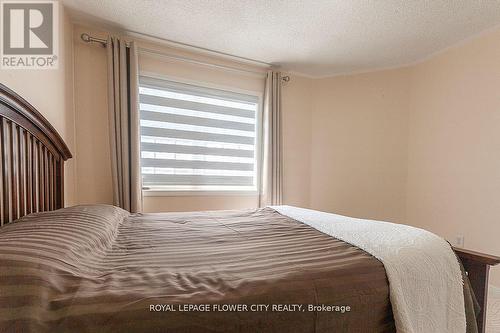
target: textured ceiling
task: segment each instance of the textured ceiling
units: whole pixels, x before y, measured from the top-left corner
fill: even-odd
[[[492,0],[288,0],[63,0],[64,4],[74,13],[90,15],[97,19],[120,28],[247,58],[280,65],[290,71],[316,77],[321,77],[344,73],[365,71],[408,64],[416,61],[490,27],[500,24],[500,1]]]

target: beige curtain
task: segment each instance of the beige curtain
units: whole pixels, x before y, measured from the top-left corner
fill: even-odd
[[[280,72],[268,71],[267,76],[265,90],[263,124],[263,147],[262,164],[261,181],[260,204],[261,208],[268,205],[281,205],[283,192],[283,168],[282,145],[282,127],[281,104],[281,87],[282,77]]]
[[[138,64],[136,47],[132,41],[128,47],[125,41],[115,37],[109,37],[107,44],[108,66],[108,95],[109,107],[108,114],[109,118],[112,176],[114,204],[133,213],[142,211],[142,191],[140,165],[140,147],[138,89]]]

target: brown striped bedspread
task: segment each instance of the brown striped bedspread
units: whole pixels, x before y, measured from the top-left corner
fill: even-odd
[[[30,215],[0,229],[0,332],[391,332],[395,331],[389,298],[389,289],[384,267],[378,260],[358,248],[324,234],[267,208],[257,210],[133,215],[113,206],[94,205],[72,207],[56,211]]]

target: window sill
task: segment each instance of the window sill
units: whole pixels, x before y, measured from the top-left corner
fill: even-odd
[[[142,191],[144,197],[168,197],[189,196],[193,197],[206,196],[258,196],[258,191],[249,191],[227,190],[157,190],[149,189]]]

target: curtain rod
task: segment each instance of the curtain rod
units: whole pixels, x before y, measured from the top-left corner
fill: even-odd
[[[91,43],[93,42],[101,44],[104,47],[106,47],[107,43],[107,41],[108,40],[95,37],[93,37],[86,33],[82,33],[81,36],[80,36],[83,41],[87,43]]]
[[[231,71],[236,72],[248,73],[261,76],[262,72],[241,69],[233,67],[222,65],[215,64],[180,56],[176,56],[169,54],[146,48],[139,47],[138,52],[145,54],[149,54],[166,58],[186,62],[201,65],[222,69]],[[107,40],[105,39],[94,37],[86,33],[82,33],[80,37],[84,42],[89,43],[97,43],[104,47],[107,45]],[[282,79],[285,82],[289,82],[291,77],[287,76],[283,76]]]

